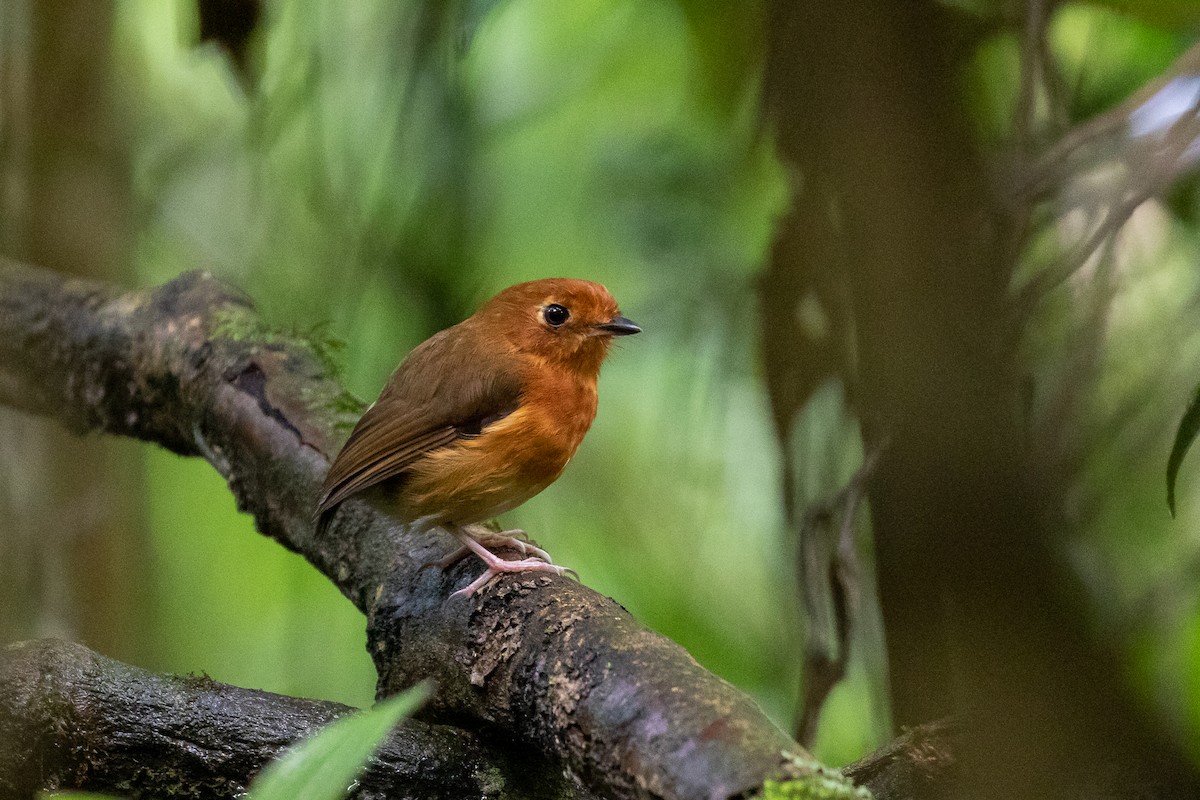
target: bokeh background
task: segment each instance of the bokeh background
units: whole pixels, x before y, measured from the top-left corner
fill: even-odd
[[[528,531],[561,562],[754,697],[783,728],[795,726],[807,626],[797,587],[797,535],[785,509],[785,463],[801,505],[832,496],[863,460],[859,429],[842,383],[833,379],[813,391],[784,443],[773,425],[760,345],[772,242],[803,175],[778,156],[774,123],[762,106],[768,15],[759,3],[698,0],[529,0],[399,3],[388,0],[264,2],[244,49],[202,30],[197,3],[182,0],[4,1],[0,7],[0,246],[5,254],[64,271],[143,287],[203,268],[242,288],[272,324],[329,342],[355,395],[370,400],[406,351],[511,283],[552,275],[584,277],[605,283],[645,333],[620,343],[602,374],[599,419],[561,480],[503,521]],[[0,410],[0,641],[60,635],[151,670],[203,673],[234,684],[367,706],[375,693],[361,615],[303,560],[255,534],[211,467],[131,442],[70,438],[48,423]],[[1106,257],[1082,265],[1083,280],[1042,297],[1021,342],[1030,381],[1073,381],[1070,405],[1041,411],[1075,433],[1061,552],[1087,588],[1095,625],[1116,643],[1127,678],[1175,737],[1200,758],[1200,466],[1182,472],[1178,518],[1167,514],[1163,475],[1174,429],[1199,375],[1200,196],[1190,164],[1182,164],[1137,205]],[[981,0],[947,0],[942,7],[974,32],[952,91],[999,174],[1031,118],[1066,129],[1118,107],[1150,81],[1174,74],[1195,103],[1200,78],[1175,62],[1200,38],[1200,9],[1185,0],[1051,3],[1045,10],[1045,64],[1058,92],[1023,106],[1025,5]],[[864,514],[857,527],[865,579],[847,677],[830,696],[813,749],[826,763],[845,764],[891,738],[883,637],[872,582],[870,525]],[[1123,132],[1092,150],[1054,197],[1035,206],[1021,274],[1035,277],[1076,253],[1090,206],[1063,198],[1111,196]],[[801,304],[794,313],[819,329],[822,309]],[[1079,367],[1079,340],[1098,343]]]

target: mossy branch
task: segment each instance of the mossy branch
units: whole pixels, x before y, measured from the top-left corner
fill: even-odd
[[[318,536],[311,521],[317,490],[359,406],[332,377],[322,351],[308,339],[263,329],[248,299],[203,273],[189,273],[152,291],[123,292],[103,284],[75,281],[35,268],[0,260],[0,401],[59,419],[75,431],[103,431],[154,442],[183,455],[202,455],[226,478],[240,508],[253,516],[259,531],[304,556],[367,615],[368,644],[379,674],[379,694],[386,697],[424,678],[433,678],[439,690],[428,710],[429,717],[496,731],[566,769],[592,791],[610,797],[725,798],[759,791],[768,779],[826,778],[814,760],[737,689],[703,669],[680,647],[636,622],[621,606],[568,578],[506,575],[471,599],[449,597],[481,569],[469,559],[447,570],[421,568],[454,548],[447,537],[406,528],[361,500],[350,500],[324,535]]]

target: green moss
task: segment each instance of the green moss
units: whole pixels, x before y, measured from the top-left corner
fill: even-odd
[[[261,342],[278,336],[278,332],[270,330],[263,322],[257,313],[250,309],[236,305],[227,305],[214,311],[212,318],[212,337],[241,342]]]
[[[799,763],[796,765],[812,771],[798,778],[782,781],[766,780],[756,800],[871,800],[872,796],[867,789],[855,786],[837,771],[825,767]]]
[[[329,405],[330,409],[339,414],[348,414],[355,415],[356,418],[364,412],[366,403],[358,398],[348,391],[343,390],[332,399]]]
[[[321,367],[328,378],[340,381],[343,372],[339,352],[345,348],[345,342],[328,334],[328,323],[322,322],[307,329],[282,329],[269,326],[255,311],[239,306],[230,306],[216,310],[212,318],[212,336],[252,345],[272,347],[292,347],[306,351]],[[359,402],[351,397],[352,402]]]
[[[325,370],[328,376],[340,382],[343,376],[343,372],[340,353],[346,348],[346,342],[331,335],[328,330],[328,322],[321,322],[307,330],[296,333],[295,337],[305,344]]]
[[[364,412],[368,404],[343,388],[324,382],[299,386],[300,396],[305,406],[311,410],[324,412],[326,421],[336,431],[347,433],[352,429]]]

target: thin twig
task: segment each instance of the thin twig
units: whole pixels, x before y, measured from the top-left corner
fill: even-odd
[[[799,534],[801,567],[805,605],[809,618],[809,633],[802,676],[801,706],[796,729],[796,739],[807,747],[815,740],[821,710],[833,688],[844,678],[850,653],[850,642],[858,615],[861,594],[860,577],[861,573],[855,541],[857,511],[886,444],[884,443],[867,454],[862,464],[845,484],[828,502],[811,507],[804,516]],[[835,546],[827,547],[835,518],[840,521]]]
[[[1138,142],[1132,146],[1124,159],[1126,175],[1120,197],[1104,209],[1102,219],[1080,245],[1054,267],[1044,270],[1023,288],[1018,299],[1018,307],[1028,312],[1047,293],[1069,279],[1095,255],[1098,249],[1119,232],[1142,204],[1163,191],[1195,164],[1194,150],[1200,139],[1200,97],[1187,113],[1180,116],[1157,141],[1157,146],[1147,142]]]
[[[1044,0],[1028,0],[1026,6],[1026,16],[1021,45],[1021,89],[1018,97],[1015,128],[1017,148],[1022,158],[1026,158],[1033,146],[1038,94],[1042,87],[1045,64],[1042,60],[1044,49],[1041,43],[1045,40],[1047,15]]]

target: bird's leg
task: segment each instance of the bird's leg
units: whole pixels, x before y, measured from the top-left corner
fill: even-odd
[[[497,549],[508,547],[517,550],[524,556],[530,554],[535,558],[551,563],[552,559],[547,552],[532,543],[523,530],[517,529],[494,531],[481,524],[472,524],[462,527],[467,534],[485,547]],[[427,562],[421,565],[421,569],[436,567],[443,570],[456,564],[473,552],[467,547],[463,545],[439,560]],[[574,570],[567,570],[573,574]]]
[[[513,561],[503,559],[491,552],[470,533],[460,527],[451,527],[452,534],[462,542],[465,548],[479,557],[487,565],[487,569],[469,585],[453,593],[452,596],[470,596],[495,577],[504,573],[514,573],[530,571],[537,572],[550,572],[557,575],[564,575],[570,570],[550,563],[548,556],[544,559],[537,557]],[[503,534],[496,534],[502,538],[511,539]]]
[[[435,567],[442,571],[456,564],[464,558],[470,555],[471,551],[466,547],[462,546],[453,551],[448,555],[440,559],[423,563],[419,569],[423,570],[428,568]]]
[[[528,543],[531,541],[527,533],[521,529],[509,529],[501,531],[493,530],[488,524],[482,523],[473,523],[462,527],[478,539],[485,538],[489,536],[503,536],[510,537],[524,543]],[[494,521],[490,524],[499,524]]]
[[[515,529],[500,531],[494,531],[481,524],[464,526],[464,531],[482,545],[490,549],[513,548],[525,556],[531,554],[535,558],[551,563],[552,559],[546,551],[538,547],[531,541],[523,530]],[[459,560],[467,554],[463,552],[456,560]]]

